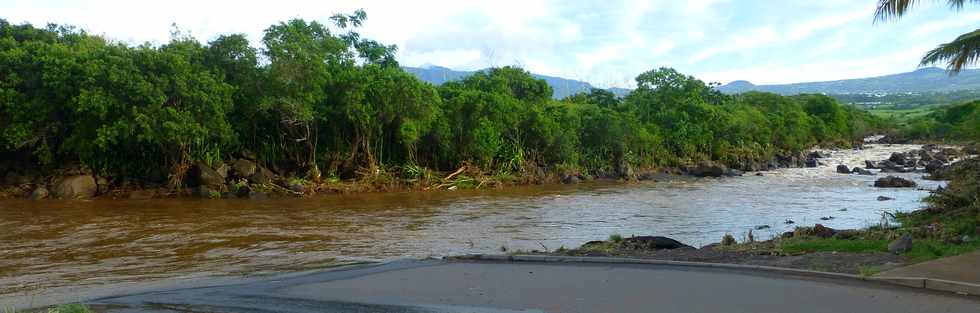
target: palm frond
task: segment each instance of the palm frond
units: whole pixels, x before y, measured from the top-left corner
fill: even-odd
[[[960,36],[948,43],[941,45],[927,53],[920,62],[920,66],[926,66],[940,63],[945,61],[947,64],[946,68],[950,75],[954,75],[958,73],[965,67],[976,63],[980,55],[980,29],[978,29]]]
[[[879,0],[874,19],[875,22],[883,22],[893,18],[899,18],[909,11],[919,1],[915,0]],[[980,3],[980,0],[946,0],[949,7],[954,10],[961,10],[966,2]]]

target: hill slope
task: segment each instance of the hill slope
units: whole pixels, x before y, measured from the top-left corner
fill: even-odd
[[[425,66],[421,67],[403,67],[404,70],[414,75],[420,79],[436,85],[440,85],[446,82],[461,79],[473,74],[476,71],[458,71],[443,67],[435,66]],[[531,75],[537,78],[545,80],[554,90],[553,98],[560,99],[582,92],[587,92],[594,88],[590,83],[582,81],[550,76],[535,74]],[[619,96],[625,96],[629,91],[628,89],[618,88],[610,88],[609,90]]]
[[[955,76],[949,77],[943,69],[932,67],[920,69],[912,72],[866,78],[819,82],[772,85],[755,85],[746,81],[735,81],[719,87],[722,92],[729,93],[737,93],[749,91],[764,91],[787,95],[803,93],[848,94],[882,93],[889,94],[914,92],[918,93],[927,92],[947,92],[961,90],[980,89],[980,70],[965,70]]]

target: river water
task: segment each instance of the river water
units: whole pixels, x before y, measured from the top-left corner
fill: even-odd
[[[605,239],[611,234],[668,236],[694,246],[718,242],[727,232],[739,239],[758,225],[771,225],[769,229],[754,231],[757,239],[767,239],[795,226],[819,223],[835,228],[856,228],[879,224],[883,212],[917,210],[928,191],[913,189],[880,189],[871,187],[875,177],[835,174],[835,165],[863,166],[863,161],[885,159],[893,152],[910,150],[918,146],[872,145],[870,149],[833,151],[823,167],[804,169],[783,169],[759,175],[716,179],[678,178],[667,181],[626,184],[614,183],[517,187],[495,190],[336,195],[297,199],[243,200],[204,200],[180,199],[63,201],[0,200],[0,296],[57,287],[99,285],[148,280],[302,270],[350,262],[375,261],[472,253],[499,253],[503,247],[526,250],[577,246],[587,241]],[[921,174],[897,174],[916,180],[922,188],[933,189],[940,183],[921,180]],[[879,195],[896,198],[892,201],[877,201]]]

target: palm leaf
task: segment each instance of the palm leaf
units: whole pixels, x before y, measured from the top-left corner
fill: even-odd
[[[876,22],[882,22],[892,18],[898,18],[902,16],[918,2],[917,0],[879,0],[874,20]],[[980,3],[980,0],[946,0],[946,1],[951,9],[958,10],[962,9],[965,3],[969,2]]]
[[[980,57],[980,29],[959,36],[951,42],[941,45],[927,53],[921,61],[920,66],[925,66],[940,63],[944,61],[948,64],[946,67],[948,72],[953,75],[961,71],[964,67],[975,63]]]

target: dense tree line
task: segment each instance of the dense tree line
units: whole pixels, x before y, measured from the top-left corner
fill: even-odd
[[[980,100],[938,107],[924,116],[909,120],[903,130],[903,134],[914,139],[922,139],[943,140],[955,142],[980,142]]]
[[[496,175],[567,171],[627,173],[630,169],[680,165],[710,159],[736,165],[804,149],[816,144],[847,144],[880,125],[872,116],[822,95],[784,96],[755,92],[731,96],[716,91],[715,86],[666,68],[652,70],[636,77],[637,89],[623,99],[601,90],[552,101],[552,88],[520,68],[496,68],[436,87],[402,71],[394,57],[395,48],[361,37],[356,31],[366,17],[362,10],[350,15],[335,15],[329,25],[293,19],[267,28],[258,50],[242,34],[223,35],[205,44],[176,32],[169,44],[129,46],[69,27],[53,25],[44,28],[0,22],[0,156],[11,166],[29,165],[45,171],[78,163],[104,175],[179,182],[194,162],[213,164],[233,158],[250,157],[284,174],[316,180],[323,176],[354,178],[413,167],[445,171],[468,165]]]

